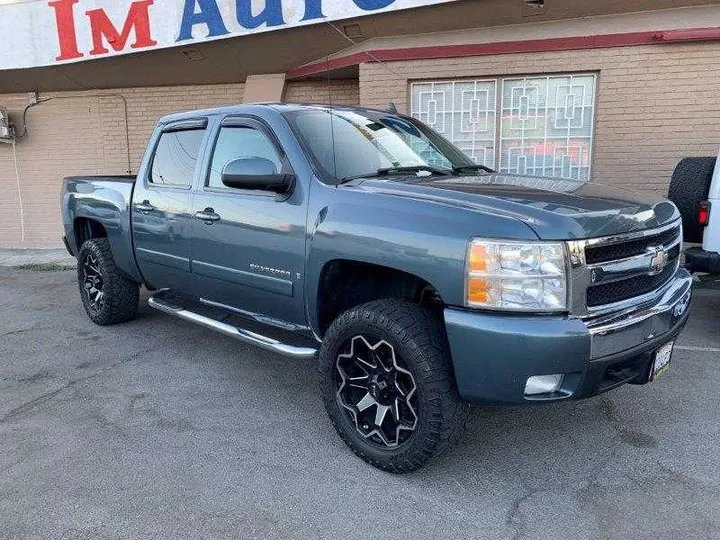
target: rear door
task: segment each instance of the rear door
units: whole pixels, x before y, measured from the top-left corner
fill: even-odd
[[[193,227],[192,268],[196,295],[224,306],[269,317],[279,322],[306,326],[303,298],[306,204],[306,195],[301,182],[296,181],[295,189],[288,195],[280,196],[269,192],[228,188],[222,183],[221,172],[226,164],[238,158],[261,157],[274,162],[278,173],[292,174],[293,170],[287,157],[271,129],[258,119],[234,116],[225,118],[217,128],[211,153],[207,160],[209,170],[199,185],[193,201]]]
[[[207,129],[207,118],[175,122],[156,129],[150,143],[151,153],[137,179],[133,196],[132,211],[133,236],[138,264],[145,280],[155,288],[169,288],[189,293],[191,285],[190,262],[190,242],[192,230],[192,185],[199,172],[200,154]]]

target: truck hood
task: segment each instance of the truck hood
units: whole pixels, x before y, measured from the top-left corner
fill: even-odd
[[[540,239],[555,240],[581,239],[608,236],[659,227],[679,219],[679,213],[672,203],[659,196],[591,182],[587,183],[562,179],[500,174],[485,174],[476,176],[444,177],[387,177],[359,180],[341,187],[401,197],[517,219],[531,227]]]

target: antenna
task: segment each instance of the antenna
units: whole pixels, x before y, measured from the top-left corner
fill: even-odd
[[[328,100],[331,131],[334,175],[337,180],[337,159],[333,119],[334,120],[331,90],[331,82],[330,73],[331,69],[330,64],[330,56],[326,55],[326,70],[328,93]],[[404,77],[389,65],[372,53],[366,51],[366,55],[374,61],[381,65],[386,69],[399,77]],[[330,21],[325,21],[326,24],[342,37],[353,45],[359,44]],[[387,111],[395,114],[399,112],[393,101]]]

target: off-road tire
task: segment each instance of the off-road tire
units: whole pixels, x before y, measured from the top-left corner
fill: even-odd
[[[698,224],[697,217],[700,202],[707,200],[716,161],[716,157],[689,157],[681,160],[673,173],[669,189],[668,197],[678,208],[682,217],[684,236],[685,242],[702,243],[703,227]]]
[[[394,473],[407,473],[417,470],[449,447],[458,437],[469,414],[470,405],[461,400],[455,382],[446,335],[440,320],[429,310],[408,302],[394,299],[383,299],[361,305],[343,313],[332,323],[325,336],[320,351],[319,361],[322,398],[329,416],[338,434],[356,455],[377,468]],[[343,408],[337,396],[337,384],[334,374],[338,357],[344,344],[355,336],[374,336],[390,344],[412,374],[417,388],[417,424],[415,430],[405,442],[395,448],[380,448],[362,436]]]
[[[79,288],[83,305],[88,316],[94,323],[103,326],[118,324],[132,320],[136,315],[139,302],[139,284],[133,280],[116,266],[107,237],[87,240],[82,245],[78,255],[77,274]],[[84,280],[83,265],[90,255],[97,261],[103,283],[104,303],[100,309],[92,309],[90,300],[84,289]]]

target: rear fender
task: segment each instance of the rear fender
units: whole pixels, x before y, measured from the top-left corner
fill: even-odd
[[[143,281],[135,260],[132,247],[132,234],[130,226],[130,199],[132,192],[132,184],[115,182],[110,180],[96,179],[69,178],[66,181],[63,199],[63,218],[65,234],[71,249],[76,256],[79,251],[81,238],[77,238],[75,225],[78,219],[92,220],[102,226],[107,236],[116,266],[139,283]]]

